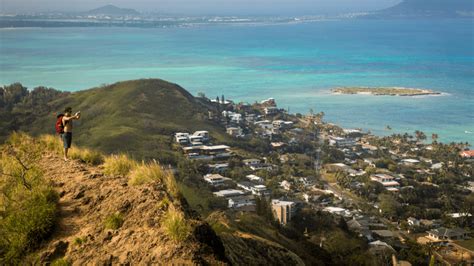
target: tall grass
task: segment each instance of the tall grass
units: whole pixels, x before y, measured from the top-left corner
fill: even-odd
[[[128,182],[129,185],[136,186],[145,184],[150,183],[156,181],[162,181],[165,175],[165,172],[158,163],[151,163],[147,164],[143,163],[142,164],[133,169],[130,173],[130,178]]]
[[[156,181],[160,181],[165,185],[167,190],[169,194],[176,198],[177,198],[181,195],[175,178],[171,171],[162,169],[160,165],[155,161],[147,164],[143,163],[134,168],[130,173],[130,178],[128,184],[134,186],[142,185]]]
[[[45,150],[56,154],[61,155],[63,151],[63,145],[61,140],[59,136],[58,135],[54,135],[44,134],[46,135],[41,135],[38,139],[41,144],[45,149]]]
[[[102,153],[86,148],[79,148],[75,147],[71,149],[70,148],[69,154],[70,158],[80,160],[87,164],[92,165],[101,165],[104,160]]]
[[[181,242],[185,240],[191,233],[191,227],[186,221],[182,212],[178,211],[173,207],[169,207],[167,213],[162,222],[162,226],[166,234],[172,239],[177,242]]]
[[[117,176],[127,176],[130,172],[131,170],[137,166],[137,163],[124,154],[119,154],[121,155],[113,155],[105,157],[103,166],[104,168],[104,173],[108,175]]]

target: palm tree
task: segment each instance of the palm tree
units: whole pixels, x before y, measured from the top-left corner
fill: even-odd
[[[415,134],[417,141],[425,140],[426,138],[426,136],[424,132],[417,130],[416,129]]]

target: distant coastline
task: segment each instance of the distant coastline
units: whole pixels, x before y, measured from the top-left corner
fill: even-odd
[[[334,94],[350,94],[348,95],[355,94],[372,95],[379,96],[416,96],[437,95],[441,95],[441,92],[437,92],[432,90],[426,89],[411,88],[399,87],[338,87],[340,88],[335,88],[330,91]]]

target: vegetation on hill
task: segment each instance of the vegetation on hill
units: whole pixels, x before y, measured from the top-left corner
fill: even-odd
[[[38,247],[42,240],[49,236],[53,229],[56,219],[58,195],[44,176],[38,165],[42,148],[39,142],[23,134],[14,133],[1,149],[0,160],[0,264],[18,264],[26,253],[31,251]]]
[[[0,264],[50,264],[54,265],[121,263],[134,263],[154,264],[162,262],[224,264],[226,260],[221,242],[212,229],[189,209],[185,200],[178,189],[173,174],[165,170],[156,162],[140,164],[123,156],[104,157],[110,170],[119,169],[122,175],[105,175],[102,171],[106,166],[97,166],[97,160],[88,160],[90,153],[105,156],[95,151],[75,147],[78,158],[67,163],[60,159],[61,145],[58,137],[47,135],[33,138],[23,133],[13,133],[1,148],[0,165]],[[127,160],[128,171],[110,166],[122,165]],[[140,182],[129,182],[135,178],[139,172]]]
[[[76,111],[81,111],[82,116],[81,120],[75,121],[73,143],[83,147],[88,147],[107,153],[126,153],[138,160],[156,159],[164,164],[175,163],[177,154],[170,149],[174,132],[187,131],[207,130],[213,132],[213,137],[219,141],[228,139],[223,129],[208,119],[208,110],[213,110],[213,106],[194,97],[178,85],[157,79],[147,79],[121,82],[110,85],[83,91],[71,93],[67,93],[41,87],[29,91],[19,83],[3,87],[0,92],[0,143],[11,131],[20,130],[36,135],[53,133],[57,113],[61,112],[65,107],[70,106]]]

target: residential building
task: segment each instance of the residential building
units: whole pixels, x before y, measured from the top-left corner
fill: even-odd
[[[349,138],[345,138],[333,136],[329,136],[329,144],[333,146],[341,147],[345,147],[349,148],[354,146],[356,145],[356,141],[353,139]]]
[[[228,198],[228,207],[231,208],[238,208],[246,206],[253,206],[257,203],[255,203],[255,199],[253,196],[249,195],[245,195],[243,196],[236,196]]]
[[[223,176],[219,174],[208,174],[203,177],[206,182],[214,186],[219,186],[225,184],[226,181],[230,181],[231,179]]]
[[[273,127],[276,128],[280,129],[282,130],[287,129],[292,127],[294,123],[291,121],[278,120],[274,120],[272,123]]]
[[[474,158],[474,150],[464,150],[466,151],[462,151],[459,153],[461,157],[468,158]]]
[[[284,180],[280,183],[280,187],[281,187],[285,190],[290,191],[292,186],[291,183],[286,180]]]
[[[244,160],[243,161],[244,165],[249,166],[255,165],[259,165],[261,162],[261,160],[259,159],[246,159]]]
[[[261,177],[251,174],[252,175],[247,175],[246,178],[251,181],[254,182],[259,183],[263,183],[264,181],[265,180]]]
[[[257,126],[258,126],[263,129],[269,129],[269,130],[273,129],[273,123],[272,125],[271,121],[267,120],[262,120],[264,121],[260,121],[253,123]]]
[[[274,98],[269,98],[265,100],[263,100],[259,103],[262,105],[269,106],[276,106],[276,102]]]
[[[189,142],[189,133],[185,133],[179,132],[177,133],[175,133],[175,141],[180,144],[183,145],[188,144]]]
[[[347,210],[343,208],[337,207],[327,207],[323,209],[323,211],[328,212],[332,214],[338,215],[339,216],[350,217],[351,215],[350,211]]]
[[[251,188],[252,194],[260,196],[265,196],[270,194],[269,191],[265,185],[255,185]]]
[[[375,174],[370,177],[372,181],[374,181],[382,184],[386,190],[393,192],[398,192],[400,187],[400,185],[397,181],[393,180],[395,179],[394,177],[387,174]]]
[[[242,181],[237,183],[237,187],[244,189],[246,191],[250,192],[252,191],[253,183],[246,181]]]
[[[407,220],[409,226],[420,226],[421,223],[419,222],[421,221],[413,217],[409,217]]]
[[[428,234],[428,238],[437,241],[446,241],[461,240],[466,238],[467,236],[467,232],[462,229],[458,228],[448,229],[450,228],[439,227],[441,228],[433,229],[427,232]]]
[[[292,201],[287,201],[275,200],[276,199],[272,200],[272,209],[274,216],[281,224],[285,225],[291,220],[295,213],[296,209],[296,203]]]
[[[194,132],[192,136],[198,136],[202,137],[202,141],[205,142],[209,141],[210,139],[209,132],[207,131],[197,131],[195,132]]]
[[[389,230],[371,230],[373,234],[376,238],[381,239],[394,238],[395,236],[393,232]]]
[[[242,128],[238,127],[228,127],[226,130],[227,134],[233,137],[242,137],[243,135],[243,133]]]
[[[227,163],[219,163],[217,164],[208,164],[209,171],[212,172],[223,172],[227,170],[229,166],[229,164]]]
[[[277,114],[279,113],[279,109],[276,107],[270,106],[272,107],[265,107],[263,111],[264,111],[265,115],[272,115]]]
[[[222,190],[212,193],[216,196],[219,197],[227,197],[225,198],[231,197],[244,195],[246,194],[245,192],[241,190],[231,189],[227,189],[226,190]]]
[[[416,159],[402,159],[401,162],[402,164],[409,165],[414,165],[420,163],[420,161]]]

